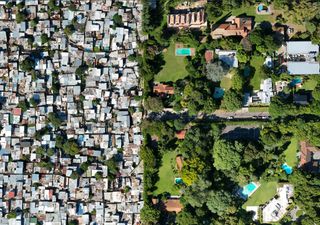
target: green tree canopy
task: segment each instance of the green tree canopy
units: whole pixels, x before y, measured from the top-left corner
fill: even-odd
[[[241,108],[242,106],[242,96],[236,91],[232,89],[231,89],[227,91],[226,91],[223,97],[223,99],[221,107],[224,108],[229,111],[235,111]]]
[[[21,62],[20,69],[25,72],[29,72],[34,69],[35,65],[35,61],[29,57],[26,58],[26,59]]]
[[[65,153],[72,156],[79,154],[80,150],[79,152],[79,147],[75,140],[71,139],[67,140],[67,142],[63,144],[63,149],[64,153]]]
[[[160,218],[161,212],[153,206],[149,204],[144,204],[144,206],[141,210],[140,214],[143,224],[148,225],[153,225],[158,223]]]
[[[144,105],[146,109],[154,112],[158,112],[162,111],[162,110],[164,107],[163,103],[161,99],[162,98],[156,97],[148,97],[145,101]]]
[[[228,171],[235,170],[240,167],[241,161],[241,154],[243,150],[243,145],[237,141],[233,142],[235,143],[227,141],[223,139],[219,139],[219,140],[215,142],[213,150],[214,166],[217,170],[221,170]]]
[[[206,75],[209,80],[216,82],[220,81],[228,72],[230,68],[225,64],[220,61],[218,61],[216,62],[210,63],[206,65]]]
[[[228,214],[231,214],[236,212],[236,208],[234,206],[234,201],[232,196],[230,193],[223,190],[219,190],[217,191],[210,191],[206,198],[207,198],[207,200],[206,204],[210,211],[220,216]]]

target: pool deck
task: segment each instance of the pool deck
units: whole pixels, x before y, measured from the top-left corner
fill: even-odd
[[[180,43],[176,43],[175,46],[175,55],[178,56],[182,57],[181,56],[183,57],[188,56],[194,56],[195,54],[195,48],[190,48],[185,46],[184,44]],[[189,48],[191,52],[190,55],[178,55],[176,54],[176,50],[180,48]]]

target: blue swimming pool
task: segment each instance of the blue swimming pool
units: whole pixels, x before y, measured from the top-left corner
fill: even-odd
[[[191,52],[192,53],[190,48],[177,48],[176,51],[176,55],[179,56],[191,56]]]
[[[216,87],[214,91],[214,97],[215,99],[219,99],[223,97],[224,93],[224,90],[222,88]]]
[[[257,189],[257,185],[253,182],[250,182],[250,183],[246,185],[241,189],[241,194],[240,192],[241,196],[242,196],[246,198],[247,198]]]
[[[175,178],[175,184],[183,184],[183,182],[182,178]]]
[[[300,78],[295,78],[290,82],[290,86],[293,87],[297,85],[302,83],[302,79]]]
[[[288,166],[285,162],[281,167],[285,172],[288,176],[289,175],[292,174],[293,170],[292,167]]]

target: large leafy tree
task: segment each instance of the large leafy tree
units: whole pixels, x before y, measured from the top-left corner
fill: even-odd
[[[216,82],[221,81],[221,80],[228,72],[230,68],[225,64],[224,65],[221,61],[217,61],[217,62],[207,64],[206,66],[206,70],[207,74],[206,75],[209,80]]]
[[[241,154],[243,150],[243,145],[240,143],[236,141],[234,142],[230,142],[223,139],[221,139],[215,142],[213,150],[214,166],[217,170],[229,171],[237,169],[240,166],[241,162]]]
[[[161,213],[160,212],[160,211],[153,206],[149,204],[145,204],[143,208],[142,208],[140,213],[141,219],[143,223],[143,224],[150,225],[157,224],[160,218]]]
[[[236,91],[232,89],[226,91],[224,95],[221,107],[224,108],[229,111],[235,111],[241,108],[242,106],[242,98],[241,94],[240,94]]]
[[[208,195],[207,196],[207,200],[206,204],[210,211],[220,216],[228,214],[232,214],[236,212],[236,207],[234,207],[234,201],[232,196],[231,193],[227,192],[223,190],[220,190],[216,191],[210,191]]]

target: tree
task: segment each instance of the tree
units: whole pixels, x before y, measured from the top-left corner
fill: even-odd
[[[158,112],[163,111],[161,110],[165,107],[164,106],[161,99],[158,97],[148,97],[145,101],[144,105],[146,109],[154,112]]]
[[[68,36],[70,36],[75,32],[75,28],[74,25],[70,24],[71,25],[67,25],[64,29],[64,33]]]
[[[64,152],[65,153],[69,155],[74,156],[78,154],[79,154],[79,149],[78,144],[74,141],[76,140],[70,139],[68,140],[67,141],[67,142],[63,144],[63,148]]]
[[[33,96],[30,100],[30,105],[31,103],[32,107],[36,108],[38,105],[39,104],[37,100],[36,101],[34,97]]]
[[[19,23],[20,23],[26,20],[27,18],[25,11],[18,11],[16,15],[16,22]]]
[[[219,18],[223,13],[223,9],[222,11],[221,5],[219,1],[215,1],[217,2],[210,2],[207,4],[206,5],[206,11],[207,17],[210,22],[216,22],[217,18]]]
[[[70,178],[74,180],[79,178],[79,174],[75,171],[73,171],[70,176]]]
[[[7,214],[7,219],[13,219],[17,217],[17,215],[16,211],[12,211]]]
[[[231,171],[234,170],[238,169],[241,163],[241,154],[243,150],[243,145],[236,141],[234,143],[227,141],[223,139],[220,139],[215,142],[213,150],[214,166],[217,170]]]
[[[241,75],[240,75],[239,71],[236,71],[232,77],[232,88],[237,91],[241,91],[242,90],[245,83],[244,77]]]
[[[79,224],[78,220],[72,220],[67,224],[70,225],[78,225]]]
[[[40,35],[42,36],[40,37],[41,39],[41,43],[44,44],[49,42],[49,38],[47,34],[44,33]]]
[[[100,180],[103,179],[103,173],[99,171],[100,172],[96,172],[95,176],[96,180]]]
[[[73,3],[71,3],[68,8],[70,11],[77,11],[77,6]]]
[[[202,207],[203,205],[207,200],[208,191],[212,184],[211,182],[201,177],[191,186],[189,186],[187,187],[183,196],[183,200],[184,200],[188,203],[193,207]]]
[[[143,223],[143,224],[147,225],[151,225],[156,224],[158,223],[160,218],[161,212],[153,206],[147,203],[145,203],[143,208],[142,208],[140,213],[141,219]]]
[[[35,65],[35,61],[29,57],[26,58],[26,59],[21,62],[20,69],[25,72],[29,72],[34,69]]]
[[[231,194],[230,193],[223,190],[219,190],[215,191],[210,191],[207,197],[207,201],[206,204],[210,211],[220,216],[228,214],[231,214],[236,212],[236,208],[233,206],[234,202]]]
[[[115,14],[113,17],[114,27],[119,27],[123,26],[122,18],[123,17],[118,14]]]
[[[29,102],[26,100],[23,100],[19,101],[19,102],[17,106],[19,108],[21,108],[22,112],[23,112],[27,111],[30,107]]]
[[[231,89],[227,91],[226,91],[223,97],[223,99],[221,107],[224,108],[229,111],[235,111],[241,108],[242,106],[242,97],[239,93],[232,89]]]
[[[312,92],[312,96],[316,101],[320,101],[320,85],[316,86],[316,87]]]
[[[220,81],[228,72],[229,71],[229,67],[221,62],[222,61],[217,61],[219,62],[210,63],[206,65],[206,75],[209,80],[216,82]]]
[[[185,209],[184,210],[178,213],[176,219],[176,223],[179,225],[196,225],[200,224],[196,216],[197,215],[195,215],[189,211]]]
[[[198,177],[203,171],[205,167],[205,162],[198,157],[191,157],[193,158],[186,159],[184,162],[184,164],[181,176],[184,183],[189,186],[190,185],[192,185],[198,178]]]
[[[37,147],[36,152],[37,155],[43,156],[45,154],[45,150],[42,146],[38,146],[40,147]]]
[[[60,127],[62,123],[62,121],[58,115],[56,114],[58,113],[50,112],[48,115],[48,122],[49,122],[56,128]]]

